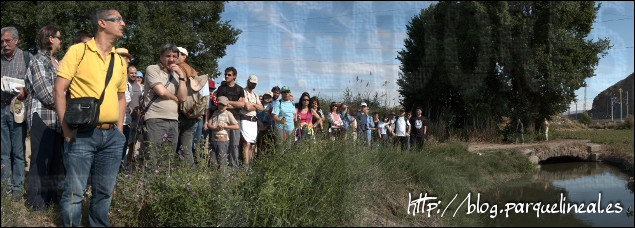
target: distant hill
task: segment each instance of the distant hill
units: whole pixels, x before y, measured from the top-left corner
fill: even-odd
[[[613,85],[600,93],[593,99],[592,110],[588,111],[593,114],[594,119],[611,119],[611,94],[617,102],[613,104],[613,118],[619,120],[620,116],[620,111],[619,100],[620,94],[619,89],[622,89],[623,108],[622,112],[622,116],[625,118],[627,115],[627,105],[628,105],[628,113],[632,114],[635,110],[633,109],[635,100],[634,97],[634,75],[632,72],[629,76]],[[628,104],[626,102],[627,90],[628,92]]]

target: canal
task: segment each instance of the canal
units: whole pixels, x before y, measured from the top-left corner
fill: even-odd
[[[494,219],[487,213],[483,214],[484,226],[620,226],[633,227],[634,223],[632,213],[626,212],[633,209],[633,192],[626,187],[630,176],[612,166],[597,162],[568,162],[562,163],[542,164],[540,170],[535,173],[519,179],[510,183],[504,187],[499,188],[480,194],[481,202],[496,203],[501,211]],[[539,215],[533,210],[540,201],[541,210],[557,205],[556,213],[540,213]],[[506,203],[515,203],[513,209],[509,210],[508,217],[502,210],[506,209]],[[568,207],[572,211],[561,213],[560,211],[561,205]],[[582,211],[574,212],[573,205],[577,205],[578,210],[582,205]],[[614,213],[606,213],[610,210]],[[548,203],[549,207],[544,207]],[[611,208],[607,208],[610,203]]]

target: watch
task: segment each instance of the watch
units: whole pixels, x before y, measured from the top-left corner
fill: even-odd
[[[181,81],[185,81],[185,78],[181,78],[180,76],[179,80]]]

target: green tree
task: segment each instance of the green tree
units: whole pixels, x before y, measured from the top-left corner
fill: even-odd
[[[422,106],[432,120],[444,113],[450,113],[455,119],[455,127],[461,127],[465,124],[476,125],[489,118],[499,119],[503,116],[519,117],[530,124],[526,127],[531,131],[543,119],[566,110],[566,106],[575,98],[574,91],[585,85],[585,79],[593,76],[600,57],[605,55],[610,47],[608,39],[586,40],[599,7],[592,2],[441,2],[421,11],[407,26],[408,36],[404,44],[405,48],[398,53],[402,73],[397,83],[400,87],[399,92],[404,98],[402,103],[405,107]]]
[[[220,74],[218,67],[218,59],[226,55],[226,47],[236,42],[241,31],[231,26],[228,21],[222,21],[220,16],[224,9],[224,2],[188,2],[174,1],[170,2],[128,1],[109,2],[73,1],[54,2],[22,1],[18,2],[4,1],[1,4],[3,10],[2,17],[2,27],[13,26],[18,29],[20,36],[19,48],[35,53],[35,35],[40,28],[50,24],[56,25],[60,28],[63,39],[62,49],[56,54],[60,60],[72,43],[72,37],[77,32],[83,30],[93,33],[93,29],[89,21],[90,15],[97,7],[111,7],[117,9],[122,15],[126,24],[124,31],[124,37],[116,42],[114,46],[127,48],[134,58],[130,63],[137,66],[140,71],[145,72],[145,67],[157,63],[161,46],[167,43],[172,43],[187,49],[189,53],[188,63],[201,73],[206,73],[218,78]]]

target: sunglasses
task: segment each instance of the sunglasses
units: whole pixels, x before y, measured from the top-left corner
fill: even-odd
[[[302,101],[310,101],[307,99],[302,99]]]
[[[59,39],[61,42],[62,38],[61,36],[60,36],[51,36],[51,37]]]
[[[107,18],[102,20],[106,21],[110,21],[120,23],[124,20],[120,17],[114,17],[112,18]]]

